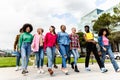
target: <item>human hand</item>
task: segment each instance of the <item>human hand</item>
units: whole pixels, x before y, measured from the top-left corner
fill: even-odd
[[[56,44],[56,48],[59,50],[60,49],[58,44],[57,46]]]
[[[21,53],[21,51],[22,50],[18,49],[18,52]]]
[[[104,46],[103,49],[105,52],[107,50]]]
[[[81,51],[81,49],[79,47],[78,50],[79,54]]]
[[[97,44],[97,42],[93,40],[92,43]]]
[[[16,49],[13,50],[16,51]]]
[[[34,49],[34,47],[35,46],[31,45],[31,48]]]

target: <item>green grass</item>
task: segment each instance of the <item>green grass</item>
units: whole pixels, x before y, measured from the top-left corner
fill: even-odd
[[[0,67],[15,67],[16,63],[16,58],[14,57],[0,57]],[[78,63],[85,63],[85,58],[79,58]],[[56,57],[56,62],[57,64],[61,64],[61,58],[59,56],[57,59]],[[47,62],[47,57],[45,57],[44,60],[44,64],[48,63]],[[94,59],[93,58],[93,62],[96,63],[96,60]],[[71,58],[71,62],[72,61],[75,59]],[[31,61],[29,64],[30,65],[32,65]],[[109,60],[106,60],[106,62],[109,62]],[[90,62],[92,62],[91,59]],[[32,56],[32,58],[33,58],[33,57]]]
[[[0,67],[12,67],[16,65],[16,61],[15,57],[0,57]]]

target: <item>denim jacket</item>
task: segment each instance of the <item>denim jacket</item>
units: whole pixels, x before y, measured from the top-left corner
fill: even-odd
[[[57,40],[58,44],[69,45],[70,43],[70,39],[68,33],[64,32],[58,32],[57,36],[58,34],[58,36]]]
[[[102,36],[99,36],[98,39],[98,44],[101,46],[99,47],[104,47],[103,40],[102,41]]]
[[[104,47],[102,36],[101,36],[99,37],[98,38],[98,44],[101,46],[99,47]],[[109,45],[107,46],[110,46],[110,42]]]

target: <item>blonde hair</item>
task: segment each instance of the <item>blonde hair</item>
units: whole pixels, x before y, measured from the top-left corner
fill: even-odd
[[[41,29],[42,33],[44,32],[43,28],[38,28],[37,31],[38,33]]]
[[[72,27],[71,30],[76,29],[75,27]]]

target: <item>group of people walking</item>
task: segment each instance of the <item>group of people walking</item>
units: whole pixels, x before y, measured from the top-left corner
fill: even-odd
[[[32,50],[36,56],[36,63],[38,71],[36,72],[40,73],[44,73],[44,67],[43,69],[44,61],[44,53],[48,54],[47,55],[48,61],[48,71],[51,76],[52,74],[53,76],[54,72],[52,68],[55,61],[55,50],[58,49],[62,57],[62,61],[61,70],[67,75],[68,75],[68,71],[67,67],[66,62],[70,56],[69,50],[70,51],[71,51],[74,57],[74,61],[70,63],[73,70],[74,69],[75,72],[80,72],[77,65],[77,61],[79,57],[80,48],[80,44],[79,37],[76,33],[76,29],[74,26],[71,30],[71,34],[68,34],[66,31],[66,27],[65,25],[61,25],[60,27],[61,31],[57,33],[55,32],[55,28],[54,26],[50,26],[49,28],[49,32],[47,32],[45,36],[43,35],[44,29],[40,28],[37,29],[37,33],[33,35],[31,33],[33,29],[32,25],[27,23],[28,24],[24,24],[23,26],[20,30],[20,34],[16,36],[16,39],[14,45],[14,51],[18,52],[17,53],[16,62],[17,69],[15,70],[18,70],[20,65],[20,58],[22,58],[21,62],[22,66],[22,74],[24,74],[28,73],[27,66],[28,68],[29,58]],[[85,66],[85,70],[87,71],[91,71],[91,69],[89,67],[89,61],[91,52],[93,52],[93,53],[102,73],[109,71],[105,68],[104,61],[105,63],[105,57],[106,53],[108,53],[110,57],[110,59],[116,72],[120,72],[120,69],[117,63],[114,58],[114,54],[112,52],[108,37],[109,33],[107,29],[101,29],[99,33],[98,44],[100,45],[102,54],[102,57],[99,56],[98,51],[96,47],[97,42],[94,40],[94,36],[92,32],[90,32],[89,26],[86,25],[85,28],[85,32],[87,32],[83,36],[86,42],[86,48],[87,54],[86,52]]]

